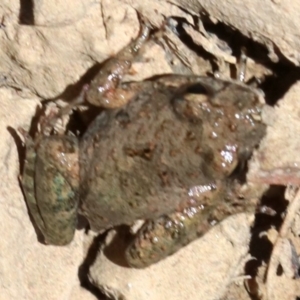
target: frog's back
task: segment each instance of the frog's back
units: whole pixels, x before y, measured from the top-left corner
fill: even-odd
[[[123,108],[117,111],[108,111],[97,117],[84,136],[80,148],[81,192],[82,212],[89,220],[93,229],[99,230],[110,225],[129,224],[138,219],[151,219],[176,210],[183,202],[187,201],[189,187],[199,184],[205,184],[209,180],[202,172],[203,157],[201,153],[202,131],[202,119],[191,119],[180,116],[175,112],[172,99],[172,91],[156,88],[147,88],[133,101]]]

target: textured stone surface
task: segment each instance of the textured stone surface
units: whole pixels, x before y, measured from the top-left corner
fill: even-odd
[[[229,218],[214,228],[202,238],[194,242],[182,249],[178,252],[157,264],[141,270],[136,270],[119,266],[107,259],[105,255],[101,252],[91,269],[90,276],[95,284],[100,287],[108,295],[115,299],[135,299],[139,300],[154,299],[160,300],[165,299],[220,299],[225,292],[227,287],[242,271],[244,261],[248,251],[248,246],[250,235],[249,226],[253,220],[253,216],[240,214]]]
[[[258,150],[255,154],[251,162],[251,171],[248,175],[248,179],[255,181],[262,180],[267,183],[288,185],[289,184],[299,185],[300,181],[300,159],[299,155],[300,143],[299,137],[300,125],[299,117],[300,117],[299,95],[300,91],[300,82],[298,81],[290,88],[283,98],[279,100],[274,109],[266,109],[265,118],[269,124],[266,137],[262,142]]]

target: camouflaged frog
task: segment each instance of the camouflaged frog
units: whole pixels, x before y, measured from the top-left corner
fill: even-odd
[[[122,82],[122,76],[129,71],[134,58],[149,38],[151,28],[144,24],[138,37],[106,63],[76,104],[86,101],[92,104],[109,108],[98,115],[80,139],[66,135],[55,135],[47,136],[42,133],[33,140],[29,136],[26,140],[26,160],[22,181],[23,188],[30,212],[48,244],[67,245],[73,238],[78,211],[86,217],[92,229],[98,231],[123,224],[131,225],[138,219],[146,220],[127,249],[125,255],[129,265],[138,268],[146,267],[175,252],[188,243],[202,235],[212,226],[233,213],[247,210],[247,202],[236,195],[236,183],[230,176],[247,160],[265,132],[265,126],[261,120],[261,109],[264,104],[261,94],[257,90],[237,81],[228,81],[200,76],[166,75],[139,82]],[[68,109],[64,109],[62,114],[73,108],[73,103]]]

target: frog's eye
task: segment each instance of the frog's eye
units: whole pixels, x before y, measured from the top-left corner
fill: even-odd
[[[118,82],[120,79],[120,77],[116,74],[113,73],[111,74],[107,77],[107,80],[114,82]]]
[[[185,101],[197,103],[202,103],[208,101],[208,96],[209,98],[208,92],[202,84],[197,83],[192,85],[191,85],[180,88],[179,92],[177,92],[174,98],[177,101]]]
[[[206,94],[207,96],[208,92],[207,89],[202,85],[198,83],[196,84],[194,84],[189,86],[185,89],[185,93],[190,94]]]

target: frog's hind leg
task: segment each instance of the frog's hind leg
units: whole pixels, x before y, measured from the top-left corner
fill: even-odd
[[[125,254],[127,262],[131,267],[138,268],[145,268],[176,252],[184,246],[203,235],[212,227],[229,216],[241,212],[245,212],[254,208],[247,207],[248,203],[240,200],[234,205],[225,199],[217,204],[204,208],[200,206],[187,207],[180,212],[177,212],[161,217],[157,220],[147,221],[138,232],[135,238],[127,249]]]
[[[47,244],[58,245],[65,245],[71,242],[73,238],[77,221],[78,193],[79,180],[78,157],[78,150],[77,139],[69,136],[54,136],[39,138],[39,144],[25,133],[26,153],[26,157],[21,182],[22,186],[29,210],[37,226],[42,233]]]
[[[25,196],[29,211],[37,226],[42,232],[45,226],[37,205],[35,194],[35,180],[34,176],[35,172],[35,166],[36,152],[34,148],[34,142],[27,132],[23,128],[18,128],[19,132],[24,136],[25,140],[26,154],[24,167],[23,174],[19,176],[19,178],[22,188],[23,192]]]
[[[130,266],[136,268],[143,268],[155,263],[168,256],[174,253],[184,246],[204,233],[209,228],[208,224],[202,216],[198,208],[191,208],[180,213],[175,213],[165,216],[163,216],[156,220],[147,221],[138,232],[132,243],[130,244],[125,253],[126,259]],[[202,223],[202,227],[198,228]]]
[[[125,75],[131,72],[133,62],[137,60],[138,55],[150,39],[151,33],[151,27],[148,21],[144,18],[140,18],[140,23],[141,25],[139,35],[126,46],[122,49],[114,56],[108,59],[102,66],[99,72],[91,82],[89,89],[86,94],[86,100],[88,103],[93,105],[111,109],[120,107],[124,105],[134,97],[135,92],[123,86],[122,85],[122,80]]]
[[[35,192],[40,212],[45,225],[45,229],[43,233],[45,237],[45,242],[54,245],[64,245],[68,244],[72,241],[75,231],[77,223],[77,211],[79,199],[78,189],[79,187],[79,179],[78,142],[77,138],[70,136],[49,136],[42,140],[37,149],[37,156],[35,164]]]

